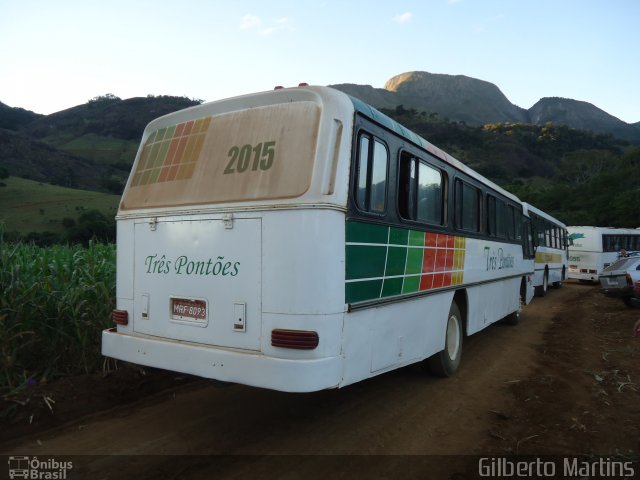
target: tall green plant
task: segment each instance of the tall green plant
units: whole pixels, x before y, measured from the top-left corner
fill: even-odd
[[[23,243],[11,244],[3,242],[0,236],[0,389],[11,389],[30,379],[36,380],[70,374],[87,373],[98,370],[101,364],[100,343],[100,332],[110,324],[110,313],[115,303],[115,246],[90,242],[87,248],[78,245],[43,247]]]

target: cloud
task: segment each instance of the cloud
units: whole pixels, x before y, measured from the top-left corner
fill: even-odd
[[[507,17],[503,14],[499,14],[492,17],[481,20],[481,23],[476,24],[473,30],[476,34],[482,33],[495,24],[503,21]]]
[[[262,20],[258,17],[251,14],[246,14],[242,19],[240,26],[240,30],[249,30],[259,28],[262,24]]]
[[[397,23],[401,24],[405,24],[409,22],[413,19],[413,13],[409,12],[406,12],[401,14],[394,17],[393,20]]]
[[[276,20],[275,19],[275,23],[283,26],[290,24],[293,22],[293,18],[289,17],[282,17]]]
[[[252,30],[259,34],[259,35],[268,36],[284,30],[291,30],[293,26],[294,20],[292,17],[283,17],[267,22],[256,16],[251,14],[247,14],[242,19],[240,26],[240,30]]]

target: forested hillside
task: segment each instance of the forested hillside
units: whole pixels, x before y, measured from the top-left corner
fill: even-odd
[[[555,216],[568,225],[591,225],[635,228],[640,226],[640,189],[636,181],[640,176],[640,148],[610,135],[599,135],[549,123],[544,126],[517,123],[511,124],[490,124],[474,128],[457,122],[440,121],[437,116],[399,106],[394,109],[382,109],[385,113],[521,198]]]

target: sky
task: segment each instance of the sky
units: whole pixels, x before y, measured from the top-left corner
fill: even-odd
[[[412,71],[468,76],[494,83],[511,102],[527,110],[543,97],[563,97],[589,102],[627,123],[640,122],[640,0],[207,0],[0,0],[0,102],[46,115],[82,104],[95,97],[109,93],[124,99],[150,95],[176,95],[209,101],[306,82],[313,85],[353,83],[383,88],[387,80],[399,74]]]

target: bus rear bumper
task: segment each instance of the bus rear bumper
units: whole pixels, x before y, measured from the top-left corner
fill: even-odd
[[[342,357],[328,357],[316,359],[294,360],[266,356],[258,352],[242,352],[169,339],[145,337],[120,333],[114,328],[102,331],[102,355],[141,365],[189,374],[213,379],[288,392],[309,392],[339,387],[342,379]]]

